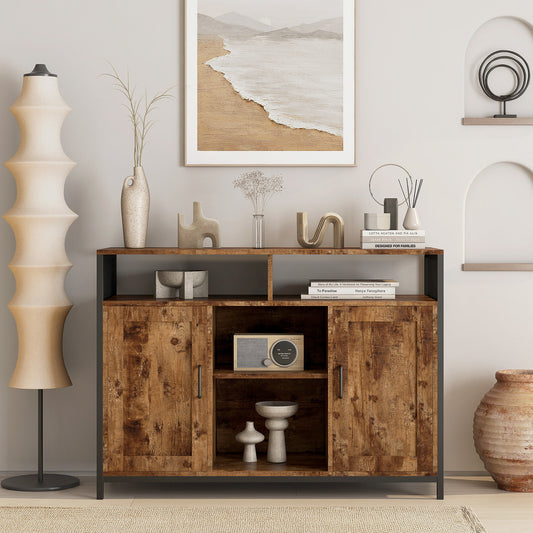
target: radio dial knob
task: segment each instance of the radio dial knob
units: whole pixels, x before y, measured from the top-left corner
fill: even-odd
[[[269,359],[267,358],[262,361],[262,362],[265,367],[268,367],[272,365],[272,361]]]

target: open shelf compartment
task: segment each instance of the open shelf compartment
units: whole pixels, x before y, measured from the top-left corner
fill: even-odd
[[[284,475],[299,475],[327,473],[327,421],[328,389],[327,380],[294,379],[290,381],[269,379],[237,380],[214,379],[215,398],[214,423],[214,455],[213,472],[227,472],[227,475]],[[296,401],[299,406],[298,412],[292,417],[288,419],[289,425],[285,433],[287,456],[287,462],[278,465],[266,462],[267,443],[269,430],[265,427],[265,419],[256,412],[255,405],[256,401],[275,400]],[[253,421],[256,429],[265,436],[265,440],[256,446],[258,459],[257,463],[246,463],[242,461],[243,445],[235,440],[235,435],[244,429],[246,421]]]
[[[304,369],[312,371],[320,370],[327,371],[327,352],[328,308],[324,306],[307,306],[299,308],[296,313],[294,307],[274,306],[257,307],[252,314],[249,306],[220,306],[213,309],[214,335],[214,370],[233,370],[234,348],[234,334],[304,334]],[[280,375],[285,372],[268,372]]]

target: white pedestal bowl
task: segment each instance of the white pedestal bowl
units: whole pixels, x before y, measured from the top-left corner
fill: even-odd
[[[267,455],[267,461],[273,463],[282,463],[286,462],[286,451],[284,430],[288,427],[287,418],[292,416],[298,411],[298,404],[295,402],[281,401],[264,401],[255,403],[256,410],[259,414],[267,419],[265,424],[269,432]]]

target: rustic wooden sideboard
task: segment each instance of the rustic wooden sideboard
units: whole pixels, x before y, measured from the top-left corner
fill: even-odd
[[[395,250],[272,248],[222,248],[214,249],[146,248],[140,249],[110,248],[97,251],[98,300],[97,305],[98,348],[97,361],[97,498],[104,498],[104,482],[149,479],[176,480],[202,476],[232,478],[270,477],[313,480],[342,478],[436,482],[437,498],[443,499],[443,251],[439,249]],[[284,255],[350,255],[355,263],[360,255],[412,255],[423,261],[424,295],[397,295],[395,300],[309,300],[274,294],[274,257]],[[262,256],[267,282],[263,296],[216,296],[193,300],[157,299],[152,296],[117,295],[117,259],[122,255],[229,256]],[[233,333],[304,333],[305,343],[305,370],[292,372],[233,372]],[[258,463],[242,463],[242,446],[234,440],[246,420],[254,420],[257,429],[267,435],[263,418],[255,413],[254,402],[269,399],[296,400],[300,406],[286,434],[287,463],[270,465],[265,458],[266,443],[258,444]]]

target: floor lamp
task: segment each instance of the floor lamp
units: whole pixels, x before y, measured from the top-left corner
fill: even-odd
[[[43,390],[61,388],[72,385],[63,360],[62,347],[64,321],[72,306],[64,289],[65,276],[71,267],[64,245],[66,233],[77,215],[68,208],[64,198],[64,185],[67,175],[75,165],[63,152],[60,136],[62,124],[70,109],[60,95],[56,75],[49,72],[44,64],[37,64],[32,72],[24,75],[22,93],[10,109],[18,122],[21,134],[20,145],[15,155],[5,163],[15,178],[17,186],[17,197],[14,205],[4,216],[15,234],[16,244],[15,254],[9,266],[16,280],[16,292],[9,305],[17,326],[19,351],[15,371],[8,386],[20,389],[38,389],[38,473],[13,477],[2,480],[1,486],[7,489],[25,491],[45,491],[66,489],[79,485],[79,479],[72,476],[43,473]]]

